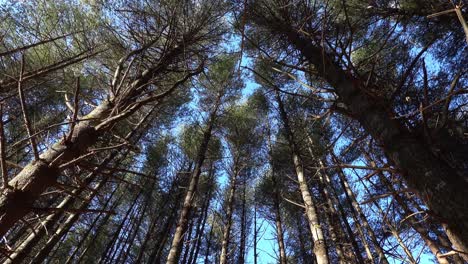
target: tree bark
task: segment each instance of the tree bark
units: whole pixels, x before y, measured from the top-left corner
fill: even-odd
[[[441,246],[441,242],[431,238],[428,229],[414,217],[404,218],[410,223],[412,228],[419,234],[425,243],[436,258],[440,264],[450,264],[446,257],[439,257],[442,253],[441,248],[444,246]],[[382,182],[389,192],[394,193],[393,197],[394,197],[399,206],[403,209],[404,215],[409,216],[414,215],[414,212],[410,208],[407,203],[396,191],[393,185],[390,180],[385,177],[382,172],[377,172],[380,182]],[[457,256],[452,256],[454,259],[454,263],[458,264],[462,264],[464,262]],[[369,163],[375,164],[367,153],[364,153],[364,156]],[[437,235],[438,239],[439,237],[438,233]],[[448,246],[451,248],[451,245]]]
[[[235,200],[236,182],[239,171],[237,161],[234,165],[233,175],[231,179],[226,213],[226,219],[227,221],[223,231],[222,244],[220,259],[220,264],[226,264],[228,260],[228,251],[230,239],[230,235],[232,223],[232,218]]]
[[[346,177],[343,172],[341,168],[338,168],[338,174],[342,187],[345,192],[347,198],[358,215],[359,219],[362,223],[367,232],[374,247],[379,257],[379,261],[382,263],[388,264],[388,261],[381,246],[380,245],[371,226],[369,224],[366,217],[361,209],[360,205],[357,201],[355,196],[347,181]],[[335,162],[339,165],[339,160],[332,154]]]
[[[246,227],[247,223],[246,206],[246,184],[245,175],[244,177],[242,189],[242,203],[241,224],[241,234],[240,232],[241,238],[240,243],[238,263],[240,263],[240,264],[245,262],[246,242]]]
[[[276,13],[272,12],[267,16],[257,11],[256,5],[250,7],[250,16],[257,24],[286,39],[316,69],[317,75],[323,78],[331,85],[352,116],[359,121],[363,128],[373,136],[381,145],[389,159],[403,176],[410,188],[417,190],[419,196],[431,210],[434,216],[440,219],[441,223],[446,225],[449,238],[458,250],[468,253],[468,196],[464,194],[468,188],[468,181],[465,175],[432,152],[430,144],[425,143],[421,131],[410,131],[403,122],[396,119],[391,107],[392,102],[379,97],[374,96],[367,92],[367,81],[360,79],[345,71],[335,58],[340,58],[342,54],[333,54],[323,46],[324,40],[318,41],[320,37],[303,33],[302,29],[295,28],[292,22],[303,18],[293,17],[285,7]],[[468,260],[468,254],[463,256]],[[378,86],[371,83],[370,86]]]
[[[304,202],[306,214],[314,243],[314,251],[316,258],[318,264],[324,264],[329,263],[327,248],[322,229],[320,225],[319,217],[316,211],[315,204],[304,176],[304,173],[300,156],[292,131],[289,124],[289,121],[277,88],[275,92],[281,119],[283,123],[285,134],[291,149],[293,160],[302,197]]]
[[[284,238],[283,226],[281,216],[280,204],[280,200],[279,191],[277,187],[275,187],[275,198],[274,202],[275,218],[275,223],[277,234],[278,243],[280,256],[280,264],[287,264],[287,258],[285,249]]]
[[[93,126],[110,111],[111,106],[108,102],[104,102],[89,114],[82,119],[92,119],[90,120],[81,122],[75,126],[70,142],[66,144],[62,141],[58,142],[40,156],[39,160],[30,162],[17,176],[10,180],[9,185],[15,187],[12,189],[5,189],[0,196],[0,237],[4,236],[9,229],[17,222],[30,212],[34,202],[48,187],[52,186],[56,183],[60,170],[55,166],[49,166],[53,162],[56,164],[65,163],[78,157],[84,153],[89,147],[95,143],[99,135]]]
[[[418,191],[418,195],[428,206],[439,220],[447,226],[447,234],[457,250],[468,252],[468,196],[464,194],[468,188],[468,179],[432,152],[419,134],[411,132],[394,117],[394,113],[389,108],[389,103],[385,102],[366,93],[365,82],[355,78],[343,70],[324,49],[316,46],[298,31],[288,26],[287,22],[279,20],[267,25],[277,33],[284,35],[293,46],[312,64],[317,68],[318,74],[334,87],[336,92],[351,113],[370,134],[380,143],[389,159],[398,169],[410,187]],[[468,253],[463,257],[468,261]]]
[[[330,188],[331,192],[330,196],[332,203],[337,205],[339,212],[346,229],[350,241],[353,247],[354,254],[356,258],[357,263],[365,263],[362,257],[361,250],[357,241],[354,233],[347,219],[347,216],[342,204],[339,200],[330,178],[326,172],[322,174],[325,178],[326,187],[327,186]],[[358,233],[360,233],[364,241],[364,245],[366,252],[370,257],[370,260],[372,260],[372,255],[360,225],[357,225],[358,229]],[[356,217],[353,210],[352,217],[356,223],[358,220],[357,215]]]
[[[202,166],[205,160],[206,154],[208,147],[209,142],[211,138],[212,132],[216,118],[217,112],[221,102],[222,93],[219,93],[216,99],[216,101],[210,114],[208,124],[203,136],[203,140],[198,151],[196,164],[193,173],[191,174],[190,181],[181,212],[177,225],[176,231],[173,238],[171,248],[167,258],[167,264],[176,264],[179,259],[179,253],[181,249],[181,243],[183,239],[183,235],[186,229],[193,201],[198,184]]]
[[[31,263],[38,264],[43,263],[45,259],[48,255],[53,249],[57,243],[69,230],[72,226],[78,219],[81,213],[72,213],[65,221],[63,225],[58,228],[55,232],[48,240],[43,248],[36,254]],[[85,201],[83,201],[78,210],[85,210],[89,204],[95,196],[106,183],[107,181],[107,177],[96,186],[94,191],[89,195]]]

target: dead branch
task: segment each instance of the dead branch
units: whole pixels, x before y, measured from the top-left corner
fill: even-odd
[[[35,160],[39,160],[39,156],[35,139],[32,135],[32,131],[30,123],[28,117],[26,109],[26,105],[24,96],[22,88],[23,81],[24,67],[24,54],[21,58],[21,65],[20,74],[18,82],[18,89],[19,97],[23,115],[23,117],[27,132],[30,139],[30,142],[31,146],[35,159]]]

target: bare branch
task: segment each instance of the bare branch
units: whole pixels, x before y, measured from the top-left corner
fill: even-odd
[[[21,61],[21,65],[20,74],[18,82],[18,89],[19,97],[21,105],[24,121],[28,135],[30,139],[30,142],[31,146],[35,159],[35,160],[39,160],[39,156],[35,139],[32,135],[32,131],[30,123],[28,117],[27,113],[26,108],[25,100],[23,91],[22,86],[24,70],[24,55],[22,55]]]

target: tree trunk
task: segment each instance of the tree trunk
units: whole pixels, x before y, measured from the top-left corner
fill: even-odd
[[[222,93],[219,93],[216,100],[215,104],[210,114],[207,128],[203,136],[203,140],[197,154],[197,161],[193,172],[191,176],[190,181],[186,195],[184,201],[181,213],[178,221],[176,231],[173,238],[171,248],[167,258],[167,264],[174,264],[178,263],[179,257],[179,253],[181,249],[181,245],[180,244],[183,240],[183,236],[187,227],[187,225],[193,201],[195,194],[197,188],[202,166],[205,160],[206,154],[208,147],[209,142],[211,138],[212,131],[216,118],[217,112],[221,102]]]
[[[129,246],[128,247],[126,251],[122,250],[122,252],[124,252],[122,260],[123,263],[127,263],[126,260],[130,252],[134,241],[139,231],[144,217],[146,212],[146,208],[148,207],[151,193],[147,194],[147,198],[145,200],[143,208],[141,211],[141,215],[138,219],[134,229],[135,229],[133,233],[130,237],[130,238],[127,242]],[[120,255],[118,259],[119,260],[120,260]],[[120,262],[118,261],[117,261],[118,264]]]
[[[302,227],[301,215],[300,217],[299,213],[296,217],[295,221],[296,223],[298,234],[299,243],[300,247],[300,251],[302,260],[302,263],[305,264],[313,263],[313,262],[308,256],[304,239],[303,235],[304,233]]]
[[[323,175],[325,178],[325,185],[329,187],[331,191],[330,197],[332,201],[332,203],[337,205],[339,212],[346,229],[350,241],[353,247],[354,254],[356,258],[357,263],[365,263],[361,253],[361,249],[360,249],[353,231],[347,219],[347,216],[345,211],[337,196],[336,191],[334,188],[330,178],[326,172],[324,172]],[[364,246],[367,253],[370,257],[370,260],[372,260],[372,255],[367,243],[364,239]],[[362,234],[362,238],[365,239],[365,237],[361,228],[358,224],[358,233]],[[355,222],[359,221],[353,212],[352,216]]]
[[[371,226],[369,224],[366,217],[361,209],[360,205],[357,201],[355,196],[347,181],[346,177],[341,169],[342,168],[338,168],[338,175],[343,189],[347,198],[358,215],[359,219],[362,223],[368,234],[379,257],[379,261],[382,263],[388,264],[388,260],[387,260],[383,250],[378,241]],[[339,164],[338,160],[332,153],[335,163]]]
[[[343,242],[343,236],[338,236],[336,232],[341,233],[340,226],[336,224],[338,220],[338,216],[333,203],[326,187],[325,179],[320,170],[317,170],[316,174],[319,176],[319,190],[325,202],[325,211],[324,215],[328,226],[331,239],[335,247],[335,250],[337,254],[339,263],[345,263],[346,261],[344,253]],[[318,162],[322,167],[323,165],[320,160],[316,158],[312,148],[316,146],[309,134],[307,136],[309,143],[307,147],[310,155],[313,162]]]
[[[254,227],[253,242],[254,260],[254,264],[257,264],[257,259],[258,255],[257,250],[257,238],[258,234],[257,225],[257,204],[258,203],[254,202],[254,221],[253,219]]]
[[[3,237],[10,228],[30,212],[36,199],[49,187],[55,184],[61,171],[55,166],[50,166],[51,163],[58,164],[62,164],[72,160],[83,154],[87,149],[95,143],[99,135],[93,126],[110,111],[111,107],[108,102],[104,102],[82,119],[91,119],[91,121],[82,121],[75,126],[70,142],[66,144],[60,140],[40,156],[40,159],[29,163],[16,177],[9,181],[9,186],[15,186],[15,188],[9,189],[5,189],[0,195],[0,237]]]
[[[65,221],[63,225],[58,228],[55,232],[48,240],[45,245],[36,255],[30,263],[43,263],[45,259],[59,241],[69,230],[72,226],[78,219],[81,213],[77,212],[78,213],[72,213]],[[95,196],[106,183],[108,178],[103,179],[95,188],[92,193],[88,196],[86,200],[82,202],[82,203],[78,209],[78,211],[87,209],[89,204]]]
[[[337,94],[351,113],[370,134],[380,143],[389,159],[398,169],[410,187],[418,191],[418,194],[439,220],[447,226],[447,233],[454,246],[460,251],[468,252],[468,196],[466,192],[468,188],[468,182],[462,174],[434,154],[419,134],[412,133],[394,117],[394,113],[389,108],[389,103],[385,102],[366,93],[365,82],[355,78],[342,69],[323,48],[315,46],[312,41],[294,29],[289,27],[287,22],[278,20],[267,26],[277,33],[283,34],[295,48],[299,50],[308,61],[316,67],[318,74],[334,87]],[[463,257],[468,261],[468,254]]]
[[[195,228],[195,218],[193,217],[191,217],[189,221],[188,233],[186,237],[185,235],[185,242],[182,249],[184,249],[184,252],[182,260],[180,263],[187,264],[187,260],[190,250],[193,246],[192,243],[194,240],[192,239],[192,235],[193,231]]]
[[[428,229],[414,217],[405,218],[410,223],[412,228],[420,235],[423,240],[435,257],[440,264],[450,264],[446,257],[440,257],[441,253],[441,245],[439,241],[430,237]],[[396,191],[393,185],[387,177],[381,172],[377,172],[380,182],[382,182],[389,192],[394,194],[393,196],[398,204],[403,210],[405,216],[411,216],[415,214],[410,208],[407,203]],[[454,263],[458,264],[462,264],[463,262],[458,256],[454,256]],[[367,161],[372,164],[375,165],[375,164],[366,152],[364,155]]]
[[[236,183],[238,174],[239,172],[237,167],[238,165],[236,161],[234,165],[233,175],[231,179],[230,188],[228,198],[226,217],[227,222],[224,229],[222,240],[222,245],[220,259],[220,264],[226,264],[228,259],[228,251],[230,239],[230,235],[232,223],[232,218],[235,200]]]
[[[208,219],[208,213],[212,196],[213,188],[210,187],[209,193],[206,195],[205,200],[202,216],[200,219],[197,229],[196,235],[196,239],[194,249],[190,254],[188,264],[196,264],[199,252],[201,246],[207,219]],[[209,176],[210,182],[214,177],[214,169],[213,162],[211,162],[209,174]]]
[[[214,231],[214,222],[215,220],[213,216],[213,221],[211,226],[209,235],[208,235],[206,243],[207,244],[205,254],[204,263],[207,264],[212,263],[209,260],[211,245],[212,240]]]
[[[92,238],[88,243],[88,245],[83,251],[78,258],[76,262],[77,263],[81,263],[82,260],[86,255],[89,249],[93,246],[94,246],[94,243],[97,239],[102,229],[105,227],[111,216],[111,214],[106,214],[97,228]],[[121,194],[117,200],[113,203],[111,210],[115,210],[120,204],[120,203],[123,198],[123,194]]]
[[[105,262],[108,257],[109,253],[112,253],[112,249],[115,243],[117,242],[122,230],[122,229],[127,221],[127,219],[130,215],[139,198],[142,193],[141,189],[135,197],[126,212],[124,216],[119,225],[114,232],[114,234],[107,244],[106,247],[101,256],[98,263],[100,264],[104,262]]]
[[[275,198],[274,202],[275,216],[275,223],[277,234],[278,243],[280,256],[280,264],[287,264],[287,260],[284,241],[284,237],[283,226],[281,217],[280,204],[279,205],[280,199],[279,192],[278,188],[275,188]]]
[[[275,89],[276,98],[281,118],[283,123],[285,134],[292,152],[293,162],[296,172],[302,197],[304,202],[306,214],[314,243],[314,251],[318,264],[324,264],[329,263],[327,249],[322,229],[320,225],[318,213],[317,215],[314,201],[311,195],[305,178],[301,160],[292,131],[290,127],[288,117],[286,113],[278,90]]]
[[[243,264],[245,261],[246,238],[246,224],[247,226],[246,219],[246,190],[246,186],[245,175],[244,177],[243,186],[242,203],[241,224],[241,231],[240,236],[241,234],[240,247],[238,263]]]

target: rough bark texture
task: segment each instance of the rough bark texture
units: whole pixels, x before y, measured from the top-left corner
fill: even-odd
[[[55,184],[59,175],[60,171],[54,164],[62,164],[80,156],[92,145],[95,143],[99,135],[92,125],[105,116],[111,108],[109,103],[105,102],[83,118],[93,120],[83,121],[75,126],[70,142],[58,142],[40,156],[40,160],[34,161],[28,164],[17,176],[10,180],[9,184],[14,189],[7,189],[3,191],[0,197],[0,237],[5,235],[8,230],[17,222],[30,212],[33,204],[42,193],[49,187]]]
[[[466,175],[462,175],[441,158],[434,154],[418,132],[411,132],[395,118],[393,113],[389,107],[389,103],[366,93],[365,83],[344,71],[323,48],[316,46],[310,39],[291,27],[286,14],[284,18],[275,18],[271,20],[265,20],[255,18],[257,23],[271,30],[273,34],[283,35],[302,55],[308,62],[314,65],[319,75],[327,81],[335,90],[340,99],[346,106],[348,110],[363,127],[367,131],[381,144],[388,158],[403,176],[410,187],[418,191],[418,195],[428,206],[434,216],[447,226],[447,235],[458,250],[468,252],[468,197],[466,193],[468,186]]]

